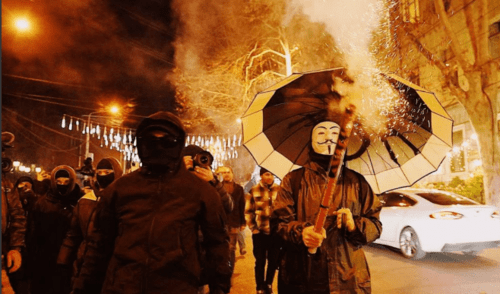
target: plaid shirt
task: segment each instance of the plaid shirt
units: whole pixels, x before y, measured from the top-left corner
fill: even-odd
[[[269,188],[261,182],[253,187],[245,197],[245,216],[246,222],[252,233],[257,233],[256,231],[266,234],[270,234],[270,218],[273,208],[273,203],[276,199],[280,186],[274,183]]]

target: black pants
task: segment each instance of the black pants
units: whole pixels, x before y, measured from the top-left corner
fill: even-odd
[[[274,236],[261,233],[252,235],[253,245],[253,253],[256,260],[255,267],[255,275],[257,290],[262,290],[267,289],[267,285],[272,285],[274,278],[276,270],[278,267],[279,261],[280,245],[281,243],[278,238]],[[266,269],[266,261],[267,263],[267,272]]]

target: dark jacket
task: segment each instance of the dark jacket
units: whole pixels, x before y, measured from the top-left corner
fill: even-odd
[[[51,179],[51,189],[46,195],[41,197],[35,204],[32,215],[32,221],[31,228],[33,236],[32,241],[33,248],[30,250],[31,260],[33,260],[32,269],[32,293],[57,293],[61,282],[58,275],[57,259],[60,248],[64,238],[70,226],[73,208],[70,204],[67,198],[73,191],[75,187],[76,173],[70,166],[57,166],[52,172]],[[60,170],[66,170],[69,174],[70,182],[69,187],[65,195],[60,195],[57,190],[55,175]]]
[[[77,275],[81,266],[82,258],[85,251],[86,245],[85,239],[89,231],[91,231],[93,225],[90,221],[91,217],[94,212],[98,199],[92,190],[81,198],[73,209],[73,214],[71,220],[70,227],[66,234],[60,249],[57,260],[57,264],[70,267],[75,260],[76,262],[73,269],[73,275]]]
[[[198,247],[198,227],[202,229],[207,257],[207,272],[216,287],[228,293],[230,287],[229,244],[227,232],[225,228],[226,216],[219,196],[214,188],[178,164],[177,168],[165,173],[155,173],[142,166],[139,170],[122,177],[105,189],[96,209],[95,229],[90,236],[87,253],[79,276],[74,285],[74,293],[95,293],[89,287],[105,270],[105,278],[101,293],[197,293],[201,272]]]
[[[327,233],[327,237],[323,242],[312,262],[302,239],[302,229],[313,224],[319,208],[319,204],[328,179],[325,170],[314,162],[309,162],[305,167],[287,174],[283,180],[274,209],[272,220],[273,230],[277,232],[285,241],[284,257],[281,264],[279,273],[281,280],[297,289],[304,290],[311,281],[323,274],[329,285],[330,293],[371,293],[370,273],[362,247],[380,237],[382,225],[379,219],[381,204],[364,178],[345,167],[334,194],[345,198],[345,206],[351,210],[357,228],[352,232],[348,232],[344,229],[337,230],[335,217],[331,214],[342,206],[331,208],[324,227]],[[328,271],[322,271],[312,268],[309,276],[306,272],[308,264],[322,265]]]
[[[62,245],[58,256],[57,263],[68,268],[73,264],[73,279],[79,274],[88,242],[87,237],[92,230],[94,225],[92,219],[101,192],[97,192],[91,191],[82,197],[74,208],[70,226]],[[114,172],[114,179],[118,179],[122,174],[123,172],[119,162],[114,158],[104,158],[102,161],[106,160],[111,165]]]
[[[232,185],[232,193],[230,193],[232,200],[233,204],[233,208],[232,212],[228,214],[228,221],[227,223],[229,227],[235,228],[239,228],[242,226],[246,225],[244,210],[245,212],[245,197],[243,187],[235,182],[228,183],[230,184],[224,183],[227,188],[227,185]]]
[[[1,202],[2,216],[2,254],[6,253],[10,250],[21,250],[25,245],[26,219],[18,194],[11,182],[2,175],[2,198]]]

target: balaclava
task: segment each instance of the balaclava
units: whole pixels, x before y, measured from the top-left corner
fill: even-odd
[[[99,184],[99,187],[103,189],[110,185],[113,181],[119,178],[122,174],[122,169],[120,163],[115,158],[109,157],[111,158],[105,158],[100,161],[97,165],[96,170],[97,170],[96,179]],[[113,172],[109,174],[105,175],[101,175],[99,174],[99,170],[103,170],[101,169],[113,170]]]
[[[23,206],[24,207],[27,203],[31,197],[35,196],[35,192],[33,190],[34,181],[28,176],[21,176],[17,181],[15,185],[15,187],[18,191],[19,197]],[[24,183],[30,183],[31,185],[31,189],[28,185],[24,185],[20,188],[19,189],[19,185]]]
[[[185,132],[182,123],[178,117],[169,112],[157,112],[142,121],[136,130],[138,154],[143,166],[147,170],[157,173],[176,172],[178,169],[182,160],[181,153],[185,143]]]
[[[57,167],[52,171],[51,176],[51,185],[52,193],[55,197],[59,198],[64,197],[71,193],[75,187],[76,174],[74,170],[70,166],[62,165]],[[69,185],[58,185],[56,181],[59,178],[69,178]]]
[[[60,196],[63,196],[67,194],[68,193],[69,185],[70,184],[62,184],[56,183],[57,189],[58,192]],[[68,178],[69,180],[69,173],[65,170],[60,170],[55,174],[55,178],[56,180],[60,178]]]

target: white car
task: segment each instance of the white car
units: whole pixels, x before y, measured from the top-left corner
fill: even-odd
[[[380,215],[380,219],[383,225],[382,235],[374,243],[386,245],[398,248],[405,257],[411,259],[420,259],[428,252],[447,252],[460,251],[465,254],[476,255],[483,249],[500,247],[500,211],[496,206],[483,205],[467,198],[453,193],[438,190],[418,189],[399,189],[384,193],[378,196],[383,205]]]

